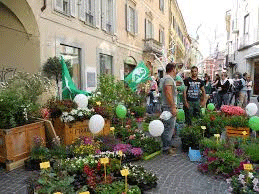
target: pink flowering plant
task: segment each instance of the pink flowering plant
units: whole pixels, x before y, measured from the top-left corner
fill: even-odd
[[[127,155],[133,155],[135,157],[141,157],[143,153],[142,149],[140,148],[134,147],[133,148],[131,144],[118,144],[114,147],[114,151],[120,151],[120,150]]]
[[[229,187],[228,192],[231,193],[237,194],[250,193],[250,194],[259,193],[259,177],[257,173],[255,172],[250,172],[242,171],[240,174],[236,175],[231,178],[227,179],[226,180],[229,185]]]
[[[221,112],[222,112],[229,116],[234,116],[234,115],[238,116],[245,115],[245,110],[238,106],[224,105],[221,107]]]

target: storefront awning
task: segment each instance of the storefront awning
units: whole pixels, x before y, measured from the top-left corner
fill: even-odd
[[[259,58],[259,51],[255,52],[249,54],[245,56],[246,59],[250,59]]]

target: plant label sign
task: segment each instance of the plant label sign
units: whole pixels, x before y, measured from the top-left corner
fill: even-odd
[[[101,158],[100,160],[101,164],[105,164],[109,163],[109,158],[105,157],[107,158]]]
[[[123,154],[123,153],[120,149],[119,151],[118,154],[121,158]]]
[[[244,170],[250,171],[254,169],[253,168],[252,164],[243,164]]]
[[[122,170],[120,171],[122,176],[128,176],[129,174],[129,170],[127,169]]]
[[[48,162],[42,162],[44,163],[40,163],[40,167],[41,169],[45,169],[50,168],[50,163]]]
[[[79,193],[80,194],[90,194],[90,192],[88,191]]]
[[[201,126],[201,129],[205,130],[206,128],[206,126]]]

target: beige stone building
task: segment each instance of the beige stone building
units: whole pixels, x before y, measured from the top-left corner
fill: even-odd
[[[147,65],[153,74],[163,70],[163,65],[168,59],[167,51],[172,47],[172,43],[177,46],[175,54],[177,62],[183,62],[188,44],[188,36],[183,18],[175,0],[36,0],[0,0],[0,66],[1,68],[0,81],[5,79],[11,68],[31,72],[39,71],[50,56],[62,56],[71,61],[74,71],[73,79],[79,88],[92,91],[96,86],[97,75],[101,73],[106,73],[115,75],[118,79],[122,79],[136,66],[139,61],[144,60]]]

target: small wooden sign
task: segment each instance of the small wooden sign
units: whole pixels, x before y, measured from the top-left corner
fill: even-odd
[[[123,156],[123,152],[120,150],[119,150],[118,154],[121,158]]]
[[[220,136],[220,134],[214,134],[214,137],[219,138]]]
[[[101,158],[100,160],[101,164],[105,164],[109,163],[109,158],[105,157],[107,158]]]
[[[110,131],[114,131],[116,129],[114,127],[110,127]]]
[[[252,164],[243,164],[244,170],[250,171],[254,169],[253,168]]]
[[[42,162],[44,163],[40,163],[40,168],[43,169],[50,168],[50,162]]]
[[[99,106],[101,105],[101,102],[99,101],[95,103]]]
[[[122,170],[120,171],[122,176],[128,176],[129,174],[129,170],[127,169]]]
[[[58,192],[53,193],[56,194],[62,194],[64,193]]]
[[[206,126],[201,126],[201,129],[205,130],[206,128]]]

